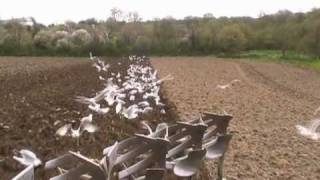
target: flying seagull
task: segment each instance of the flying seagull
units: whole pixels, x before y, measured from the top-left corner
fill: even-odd
[[[311,120],[306,126],[298,125],[296,125],[296,127],[298,131],[301,135],[305,136],[314,140],[319,140],[320,138],[320,119],[313,119],[315,120]]]
[[[32,151],[24,149],[20,150],[19,152],[21,156],[22,157],[14,156],[13,155],[13,159],[14,159],[20,163],[25,166],[27,166],[34,165],[32,166],[37,167],[41,165],[41,160],[37,158],[37,157]]]
[[[217,85],[216,88],[219,89],[224,89],[229,88],[235,84],[236,83],[241,81],[237,79],[232,80],[230,83],[223,85]]]

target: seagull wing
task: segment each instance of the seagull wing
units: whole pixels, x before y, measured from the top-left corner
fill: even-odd
[[[241,82],[239,81],[241,80],[236,79],[232,80],[231,83]]]
[[[87,123],[82,126],[82,131],[86,131],[90,133],[93,133],[97,131],[98,129],[98,127],[97,126],[90,123]]]
[[[90,115],[84,117],[79,121],[84,122],[92,122],[92,114],[88,114]]]
[[[94,99],[85,97],[83,96],[77,96],[75,100],[76,101],[83,104],[95,104],[95,103]]]
[[[67,133],[69,133],[72,127],[72,125],[71,124],[67,124],[59,128],[56,132],[56,134],[60,136],[65,136],[70,134]]]
[[[98,109],[98,113],[101,114],[107,114],[110,110],[110,108],[106,107],[107,108],[102,108]]]
[[[149,131],[149,135],[153,133],[152,129],[146,122],[142,121],[141,124],[143,127],[143,128],[148,130]]]
[[[31,151],[24,149],[22,150],[19,151],[19,152],[21,156],[21,157],[14,156],[12,157],[20,163],[26,166],[32,165],[36,167],[40,165],[41,165],[41,160],[37,158],[37,156]]]
[[[22,155],[22,159],[23,158],[29,163],[34,165],[35,167],[40,165],[41,164],[41,160],[37,158],[36,154],[35,154],[31,151],[23,149],[24,150],[20,150],[20,154]]]
[[[118,102],[116,106],[116,112],[117,114],[121,111],[122,107],[123,106],[121,102]]]

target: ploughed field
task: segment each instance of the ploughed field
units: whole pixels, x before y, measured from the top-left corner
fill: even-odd
[[[308,139],[298,134],[295,125],[300,124],[306,124],[310,119],[317,118],[313,111],[320,106],[320,73],[311,70],[294,67],[286,64],[258,63],[250,61],[218,59],[208,57],[204,58],[188,57],[164,57],[160,58],[151,58],[153,66],[163,75],[170,73],[175,77],[174,81],[168,81],[163,84],[168,99],[176,106],[178,115],[181,119],[189,119],[202,111],[225,112],[233,115],[230,125],[230,129],[234,134],[229,150],[226,155],[224,170],[226,179],[294,179],[298,180],[305,179],[320,179],[320,142]],[[207,168],[212,178],[215,177],[215,163],[207,161]],[[233,80],[232,86],[225,88],[217,88],[217,85],[223,85],[227,84]]]
[[[116,141],[122,140],[137,133],[141,132],[138,122],[141,120],[145,120],[154,124],[175,119],[166,99],[163,97],[160,101],[168,105],[164,107],[165,114],[156,111],[140,116],[134,120],[129,120],[119,116],[113,108],[107,115],[101,115],[93,113],[93,123],[99,127],[98,131],[92,136],[85,132],[80,138],[80,147],[77,146],[77,141],[70,137],[60,137],[56,135],[56,131],[64,125],[69,123],[73,124],[77,127],[80,119],[92,113],[86,105],[75,102],[77,96],[93,97],[98,92],[104,88],[104,83],[98,78],[99,74],[92,65],[88,58],[24,58],[0,57],[0,92],[1,96],[0,101],[0,169],[1,179],[9,179],[18,174],[24,167],[14,160],[11,156],[16,155],[18,150],[27,149],[32,151],[41,159],[43,163],[66,153],[70,150],[73,151],[79,151],[87,157],[100,159],[104,148],[111,145]],[[124,75],[129,65],[128,59],[106,59],[113,72],[118,72]],[[35,179],[48,179],[53,175],[43,171],[41,167],[36,172]]]
[[[234,115],[229,127],[234,135],[227,152],[224,167],[225,179],[320,179],[320,143],[306,138],[298,134],[295,128],[296,124],[304,124],[314,117],[313,112],[320,104],[320,74],[311,70],[299,68],[288,65],[265,63],[257,63],[249,61],[219,59],[208,57],[154,57],[150,59],[154,68],[158,70],[161,78],[169,74],[175,78],[170,81],[165,81],[161,88],[161,94],[166,106],[166,114],[155,113],[140,118],[154,122],[170,121],[179,119],[188,120],[198,117],[199,112],[208,111],[218,113],[228,113]],[[84,96],[91,97],[105,86],[99,79],[96,71],[87,58],[26,58],[0,57],[0,169],[1,179],[9,179],[24,168],[11,158],[19,149],[29,149],[36,153],[43,162],[63,154],[69,150],[78,151],[87,156],[100,159],[103,148],[138,132],[138,125],[134,121],[121,119],[113,113],[104,116],[94,115],[94,121],[99,127],[99,131],[94,134],[94,140],[87,134],[81,137],[79,149],[74,139],[67,137],[59,137],[55,135],[57,129],[66,123],[70,123],[90,114],[88,108],[74,100],[76,96]],[[207,161],[203,172],[212,177],[199,177],[196,179],[213,179],[216,175],[216,165],[214,161]],[[121,72],[125,71],[125,62],[121,67],[117,65],[121,59],[111,60],[107,61]],[[37,179],[48,179],[48,174],[41,170],[36,173]],[[231,82],[231,86],[223,86]]]

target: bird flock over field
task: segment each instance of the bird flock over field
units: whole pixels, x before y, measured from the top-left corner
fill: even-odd
[[[77,96],[75,100],[80,103],[86,105],[91,112],[103,115],[113,112],[123,118],[131,120],[138,118],[139,115],[146,114],[155,110],[159,110],[161,114],[165,114],[165,105],[161,100],[160,93],[160,84],[164,81],[173,79],[172,75],[169,75],[162,79],[158,79],[157,71],[152,68],[150,64],[148,64],[148,58],[144,56],[129,56],[129,61],[128,66],[121,64],[127,62],[119,62],[113,65],[109,64],[97,57],[90,54],[90,58],[93,67],[97,70],[99,79],[104,85],[104,89],[98,92],[92,97]],[[95,133],[99,128],[93,124],[92,114],[80,119],[80,125],[75,130],[71,124],[66,124],[57,130],[56,134],[60,136],[68,136],[79,139],[79,138],[83,132]],[[127,67],[126,71],[119,72],[120,67]],[[118,72],[113,71],[118,69]],[[118,67],[112,67],[114,66],[120,66]]]
[[[161,100],[160,93],[160,84],[164,81],[173,79],[171,75],[167,76],[162,79],[158,79],[156,71],[145,61],[149,60],[144,56],[129,56],[130,64],[124,75],[119,72],[112,72],[113,68],[110,64],[108,64],[96,57],[91,55],[90,58],[93,63],[93,65],[100,74],[99,79],[103,82],[105,87],[93,97],[89,97],[77,96],[76,101],[87,105],[90,110],[96,113],[104,115],[108,113],[112,110],[114,110],[116,114],[127,119],[135,119],[141,114],[147,113],[155,109],[156,107],[161,109],[161,113],[165,113],[164,104]],[[120,61],[117,65],[121,65]]]
[[[93,114],[106,115],[110,113],[116,114],[121,118],[131,120],[137,119],[140,115],[147,114],[153,111],[158,111],[162,114],[166,114],[165,105],[160,96],[160,86],[163,81],[174,79],[171,75],[169,75],[161,79],[158,78],[157,71],[152,68],[146,56],[131,56],[126,60],[111,64],[104,61],[90,53],[90,60],[93,66],[97,71],[99,80],[103,83],[104,87],[101,91],[97,92],[93,97],[77,96],[74,100],[80,103],[86,105],[91,112],[90,114],[80,119],[79,125],[76,128],[74,123],[65,124],[56,130],[56,136],[65,136],[77,139],[77,147],[79,144],[80,136],[85,132],[92,133],[96,132],[99,128],[93,121]],[[15,156],[13,158],[23,165],[26,166],[39,166],[41,162],[34,153],[23,148],[19,153],[21,157]],[[128,68],[125,70],[119,71],[122,69],[120,68]]]
[[[56,130],[56,136],[65,136],[77,139],[77,146],[79,147],[80,136],[85,132],[90,133],[95,133],[99,128],[93,121],[94,114],[103,115],[107,115],[109,114],[116,115],[123,119],[132,120],[138,119],[142,115],[157,111],[162,114],[166,114],[165,110],[166,106],[160,96],[160,86],[162,82],[173,79],[172,75],[169,75],[161,79],[158,78],[158,72],[152,68],[146,56],[131,56],[126,60],[115,63],[109,63],[100,59],[99,57],[93,56],[90,52],[90,60],[93,66],[96,70],[98,74],[97,78],[100,80],[104,88],[91,97],[79,96],[74,97],[76,101],[84,105],[90,110],[90,114],[81,118],[77,127],[72,123],[65,124]],[[296,128],[299,134],[314,140],[320,140],[320,118],[315,118],[306,125],[296,125]],[[31,150],[22,149],[13,158],[21,164],[31,168],[40,166],[42,162]],[[236,84],[241,83],[239,79],[235,79],[226,84],[217,84],[216,89],[225,90],[232,87]],[[148,131],[150,135],[154,133],[149,125],[145,122],[141,120],[141,125]],[[168,126],[164,123],[160,123],[157,128],[166,129],[165,139],[168,135]],[[315,110],[314,115],[317,115],[320,111],[320,107]],[[0,127],[9,128],[3,124],[0,124]]]
[[[98,127],[92,123],[92,114],[88,115],[90,116],[83,117],[80,121],[78,128],[74,128],[73,129],[72,124],[66,124],[58,129],[56,132],[56,135],[61,136],[67,136],[78,139],[77,140],[77,144],[79,147],[79,139],[81,135],[85,132],[92,133],[96,132],[98,129]]]

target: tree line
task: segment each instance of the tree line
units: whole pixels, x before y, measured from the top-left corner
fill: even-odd
[[[294,13],[287,10],[281,10],[274,14],[260,14],[258,18],[246,17],[222,17],[216,18],[210,12],[201,17],[195,17],[189,16],[179,20],[169,17],[147,21],[143,21],[137,12],[132,12],[125,14],[118,8],[111,9],[110,15],[106,20],[98,21],[93,18],[81,21],[77,23],[68,21],[63,24],[54,24],[46,26],[37,22],[34,18],[27,18],[6,20],[0,20],[0,55],[30,55],[35,56],[39,55],[60,56],[88,56],[89,52],[93,52],[95,55],[104,56],[115,56],[131,54],[164,55],[208,55],[212,54],[221,55],[236,55],[243,51],[260,49],[281,50],[283,57],[290,50],[320,58],[320,9],[314,9],[305,13]]]

